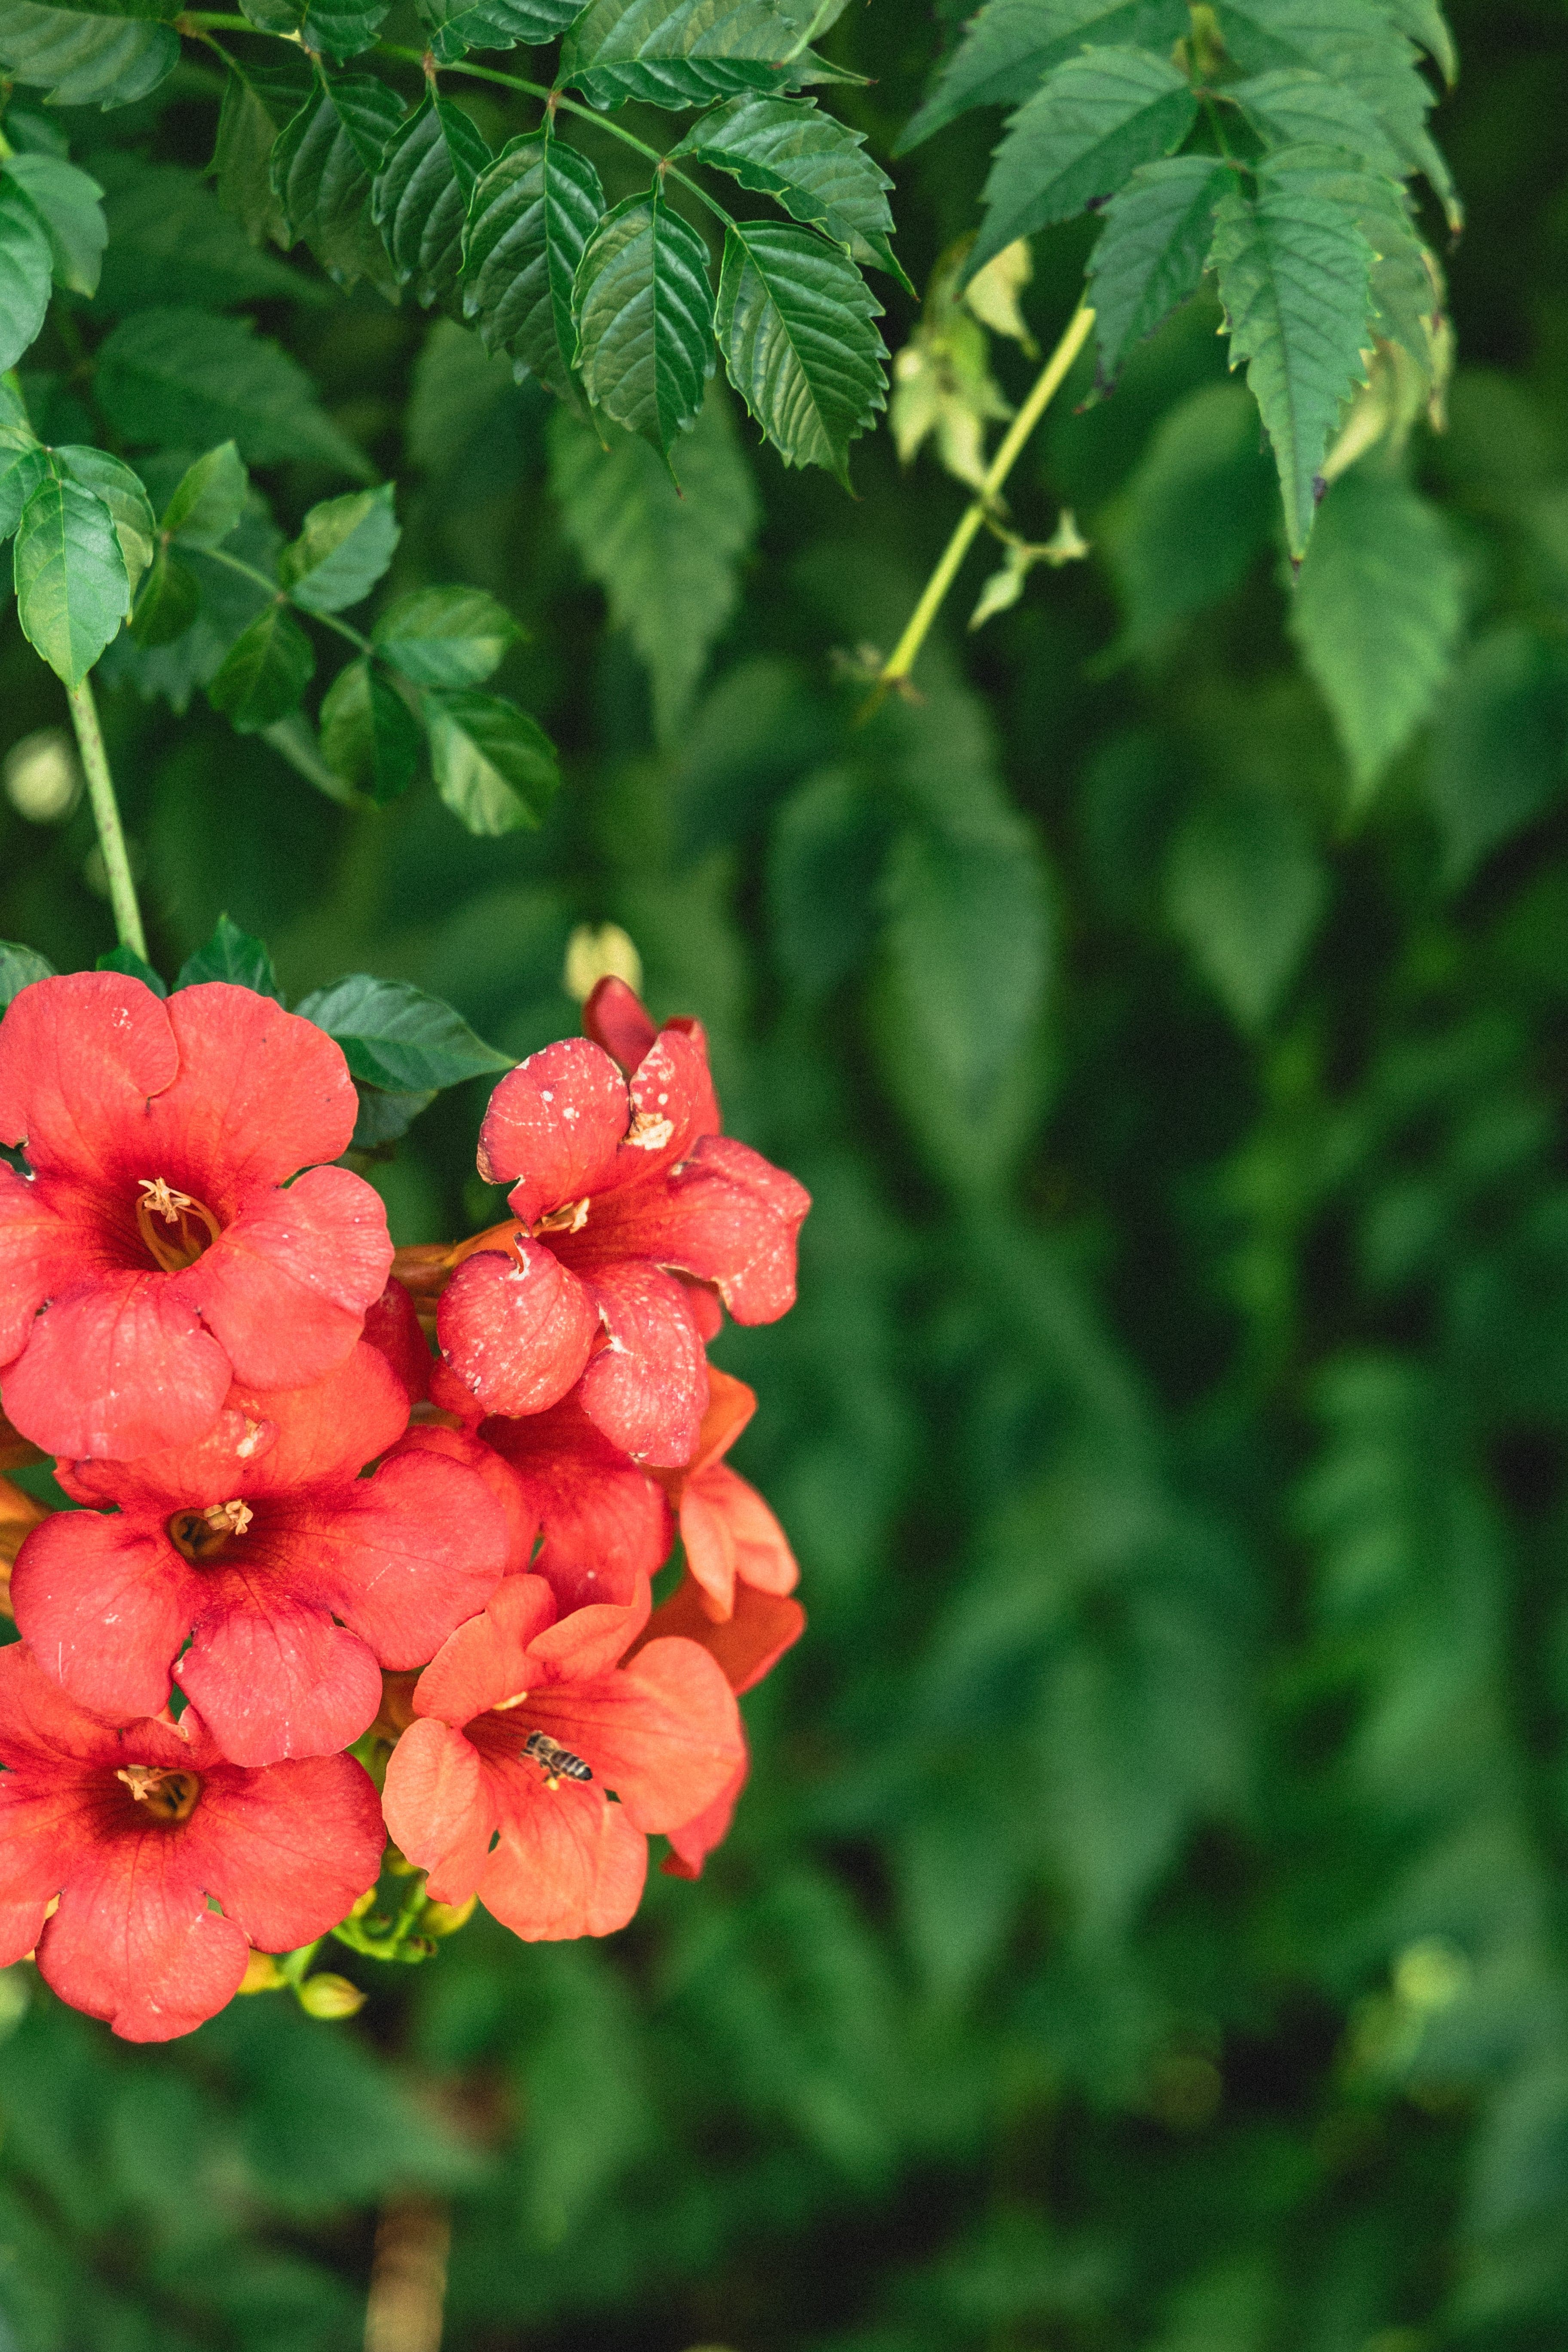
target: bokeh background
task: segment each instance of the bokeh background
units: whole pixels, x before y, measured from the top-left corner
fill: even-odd
[[[736,1459],[773,1499],[801,1555],[809,1637],[747,1706],[757,1766],[732,1838],[697,1886],[656,1876],[637,1923],[611,1942],[525,1948],[480,1917],[426,1968],[381,1974],[355,2022],[313,2023],[279,1995],[247,1999],[181,2044],[133,2051],[53,2001],[25,1966],[0,1979],[0,2345],[42,2352],[347,2352],[359,2343],[377,2213],[450,2211],[452,2352],[1555,2352],[1568,2337],[1568,1190],[1562,1096],[1568,1062],[1568,28],[1556,0],[1458,0],[1462,80],[1436,120],[1471,213],[1449,267],[1460,357],[1447,430],[1407,453],[1463,583],[1464,635],[1432,719],[1353,820],[1345,760],[1291,640],[1269,466],[1202,303],[1145,347],[1098,406],[1081,370],[1014,478],[1016,513],[1037,539],[1068,503],[1093,551],[967,640],[978,557],[919,667],[920,699],[860,722],[862,648],[890,645],[963,499],[927,455],[901,474],[885,430],[856,451],[856,494],[782,469],[715,394],[677,504],[631,443],[614,471],[458,328],[244,254],[190,192],[212,136],[211,87],[193,70],[152,105],[67,121],[156,226],[142,160],[186,167],[178,255],[127,233],[101,301],[242,303],[308,364],[329,408],[398,480],[405,530],[390,588],[468,578],[501,595],[531,632],[500,679],[561,741],[567,783],[541,833],[477,843],[420,787],[383,814],[335,807],[275,754],[111,653],[102,698],[158,961],[169,972],[224,912],[268,940],[292,993],[360,968],[420,982],[517,1055],[575,1025],[562,966],[574,925],[616,922],[637,944],[654,1010],[704,1018],[730,1124],[813,1188],[795,1314],[714,1349],[763,1399]],[[0,931],[71,967],[111,944],[85,810],[39,814],[0,803]],[[482,1089],[433,1110],[376,1172],[400,1241],[458,1233],[490,1215],[471,1160]],[[840,21],[833,51],[876,79],[834,100],[886,156],[946,36],[926,6],[879,0]],[[917,284],[973,218],[991,124],[976,117],[896,167],[901,250]],[[7,611],[0,618],[0,750],[65,715]],[[1074,302],[1089,228],[1042,237],[1025,311],[1048,343]],[[86,387],[48,350],[31,390],[63,439]],[[281,524],[340,483],[297,467],[265,477]],[[615,529],[644,501],[658,558],[638,569]],[[889,343],[906,341],[916,312],[889,283]],[[1016,398],[1029,363],[1000,343],[993,365]]]

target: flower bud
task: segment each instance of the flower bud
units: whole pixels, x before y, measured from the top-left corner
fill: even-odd
[[[600,981],[609,976],[624,981],[635,993],[640,993],[643,981],[641,960],[636,945],[623,929],[612,922],[597,927],[580,923],[571,933],[565,956],[563,984],[568,994],[584,1003]]]
[[[342,1976],[332,1972],[320,1972],[310,1976],[296,1988],[300,2004],[306,2013],[318,2020],[334,2020],[353,2016],[364,2004],[367,1995]]]
[[[468,1923],[477,1906],[478,1897],[475,1894],[459,1906],[451,1906],[432,1900],[426,1902],[420,1916],[420,1928],[425,1934],[437,1937],[445,1937],[454,1934]]]

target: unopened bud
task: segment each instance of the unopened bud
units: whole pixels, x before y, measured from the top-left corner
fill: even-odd
[[[371,1908],[375,1899],[376,1888],[374,1885],[355,1900],[350,1910],[349,1917],[355,1920],[362,1919]]]
[[[364,2004],[367,1995],[342,1976],[332,1972],[320,1972],[310,1976],[297,1987],[297,1996],[302,2009],[311,2017],[321,2020],[334,2020],[353,2016]]]
[[[251,1994],[280,1989],[287,1981],[274,1957],[259,1950],[252,1949],[245,1973],[238,1989],[240,1994]]]
[[[420,1927],[427,1935],[438,1937],[446,1937],[455,1933],[467,1924],[477,1906],[478,1898],[476,1894],[461,1905],[452,1906],[432,1900],[426,1902],[420,1916]]]
[[[640,996],[644,978],[639,952],[627,933],[613,922],[595,927],[583,923],[574,928],[568,941],[563,975],[565,992],[579,1002],[585,1002],[600,981],[608,977],[618,978]]]
[[[34,824],[59,823],[72,812],[80,788],[80,771],[69,740],[60,729],[45,729],[27,734],[11,748],[3,764],[5,793],[19,814]]]

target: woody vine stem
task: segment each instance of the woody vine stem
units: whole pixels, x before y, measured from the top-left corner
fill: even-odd
[[[146,961],[147,947],[128,851],[89,677],[85,677],[67,692],[107,879],[119,942]]]

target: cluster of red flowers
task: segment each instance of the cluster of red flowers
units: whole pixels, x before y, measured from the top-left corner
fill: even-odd
[[[339,1045],[263,995],[216,982],[160,998],[137,981],[110,971],[40,980],[19,992],[0,1024],[0,1464],[37,1446],[79,1509],[44,1512],[0,1478],[0,1553],[15,1554],[10,1601],[20,1636],[0,1661],[0,1966],[31,1954],[57,1992],[133,2040],[190,2031],[232,1998],[258,1954],[297,1950],[362,1907],[381,1870],[386,1831],[439,1905],[481,1904],[524,1938],[603,1934],[626,1923],[641,1897],[649,1832],[669,1838],[668,1868],[691,1876],[724,1833],[748,1765],[736,1701],[801,1632],[795,1559],[768,1507],[722,1460],[755,1400],[705,1359],[722,1316],[768,1322],[791,1306],[805,1191],[721,1129],[699,1025],[655,1026],[624,983],[603,981],[586,1007],[587,1035],[546,1047],[500,1080],[480,1133],[480,1174],[510,1186],[507,1221],[453,1246],[394,1254],[378,1194],[338,1160],[350,1146],[358,1098]],[[684,1573],[656,1608],[650,1588],[679,1530]]]

